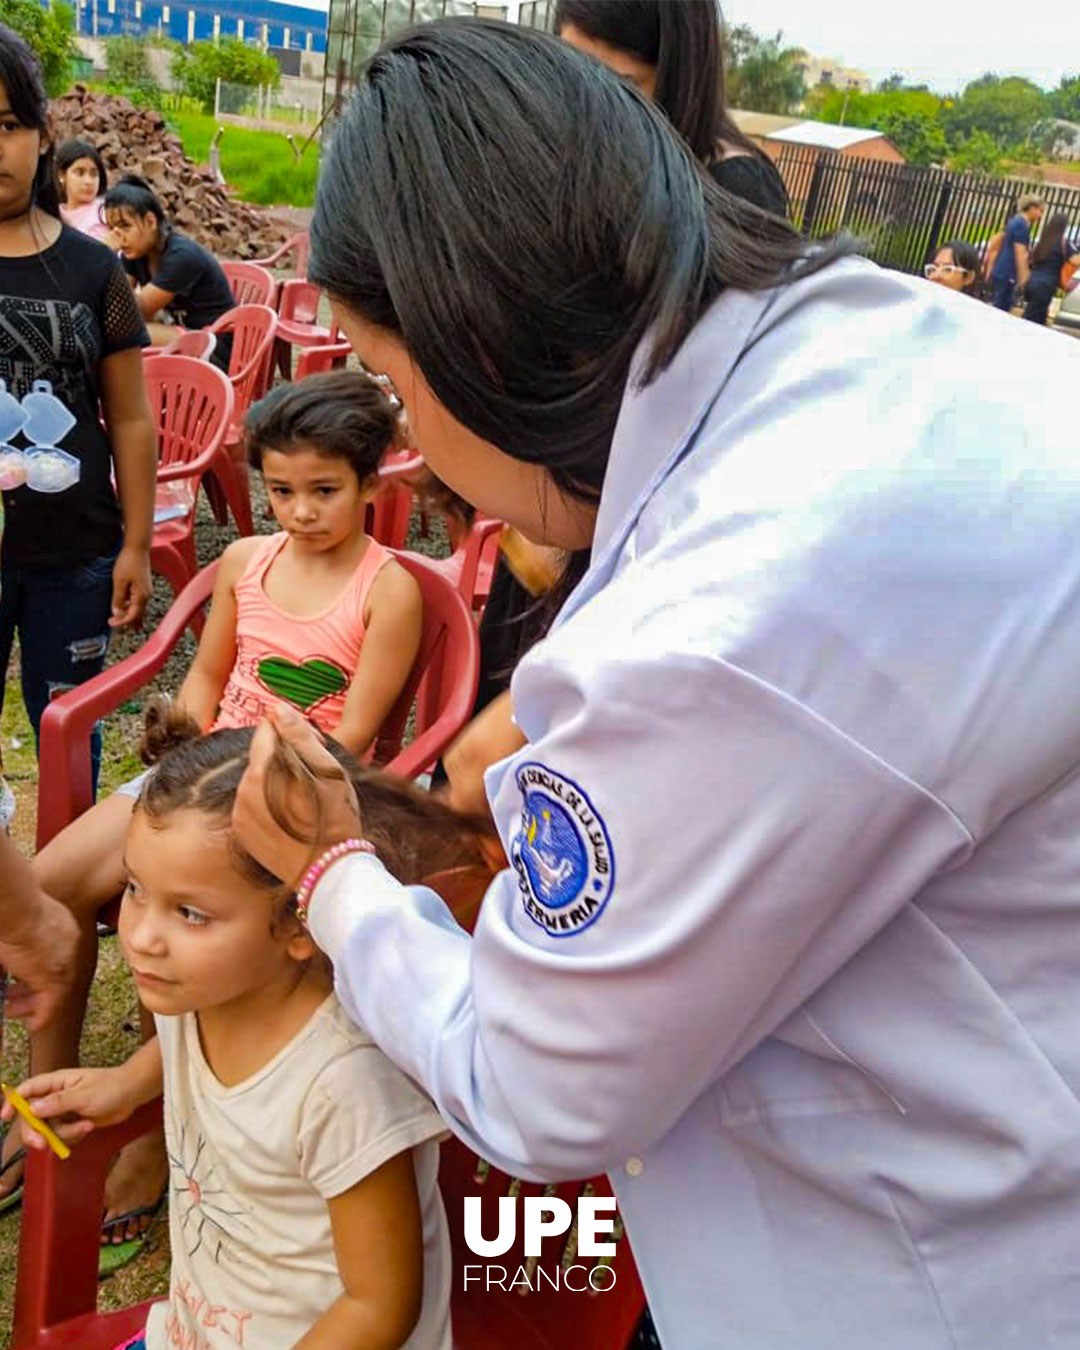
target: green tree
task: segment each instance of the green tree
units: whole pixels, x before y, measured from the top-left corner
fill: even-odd
[[[1051,116],[1080,124],[1080,73],[1063,77],[1057,89],[1048,94],[1049,111]]]
[[[806,93],[803,67],[807,58],[805,52],[798,48],[784,46],[781,31],[771,38],[762,38],[747,25],[737,25],[726,33],[728,99],[731,106],[763,113],[787,114],[798,109]]]
[[[216,81],[247,86],[267,85],[276,89],[280,83],[280,69],[272,56],[233,38],[223,38],[218,43],[200,42],[178,52],[173,58],[171,70],[183,93],[199,100],[207,111],[213,111]]]
[[[954,146],[947,161],[947,168],[959,172],[975,171],[993,174],[1000,174],[1003,156],[1001,149],[993,138],[984,131],[976,130],[968,137]]]
[[[947,102],[923,87],[900,87],[890,82],[890,87],[868,92],[819,87],[811,91],[806,100],[807,115],[822,121],[876,130],[889,137],[910,162],[925,165],[942,162],[948,152],[942,117]]]
[[[0,19],[24,38],[41,61],[46,90],[50,97],[56,97],[70,86],[72,65],[78,54],[74,39],[75,26],[74,11],[68,4],[56,2],[46,9],[38,0],[4,0]]]
[[[106,44],[106,63],[109,91],[127,95],[136,102],[156,106],[160,105],[161,89],[151,70],[146,42],[131,36],[122,36],[109,39]]]
[[[946,132],[953,145],[966,140],[976,131],[985,132],[1001,149],[1026,143],[1033,129],[1048,113],[1048,97],[1037,85],[1021,77],[1002,77],[992,74],[986,74],[966,87],[961,97],[953,105],[946,116]]]

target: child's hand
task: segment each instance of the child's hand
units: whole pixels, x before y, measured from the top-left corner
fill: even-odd
[[[17,1089],[40,1119],[49,1123],[57,1134],[68,1143],[78,1142],[94,1129],[118,1123],[128,1118],[138,1103],[122,1067],[98,1069],[73,1068],[43,1074],[28,1080]],[[24,1121],[20,1120],[21,1142],[28,1148],[47,1149],[46,1141]],[[4,1121],[12,1121],[15,1110],[5,1101],[0,1116]]]

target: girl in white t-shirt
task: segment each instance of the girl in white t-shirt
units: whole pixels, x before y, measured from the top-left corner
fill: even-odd
[[[249,759],[252,729],[233,729],[175,742],[198,731],[184,713],[159,706],[148,714],[147,757],[172,744],[148,777],[132,819],[124,858],[128,877],[119,924],[120,939],[143,1001],[154,1012],[159,1034],[119,1068],[64,1070],[30,1079],[20,1090],[70,1141],[119,1120],[163,1091],[170,1174],[171,1286],[169,1300],[153,1307],[144,1335],[145,1350],[192,1344],[208,1350],[279,1349],[449,1350],[450,1259],[446,1222],[436,1181],[442,1122],[428,1099],[350,1021],[334,997],[331,971],[305,930],[292,892],[237,848],[229,825],[236,791]],[[371,845],[403,881],[484,858],[483,828],[408,785],[358,765],[334,747],[356,788]],[[282,801],[304,773],[281,742],[271,771]]]

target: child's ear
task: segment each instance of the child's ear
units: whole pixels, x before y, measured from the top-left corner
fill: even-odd
[[[286,952],[294,960],[301,963],[309,961],[317,954],[318,950],[307,929],[303,927],[295,917],[291,916],[287,921],[290,926],[289,935],[286,942]]]

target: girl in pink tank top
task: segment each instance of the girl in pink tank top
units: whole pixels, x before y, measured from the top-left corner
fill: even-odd
[[[293,706],[355,753],[364,754],[404,685],[419,646],[422,618],[419,587],[387,550],[364,533],[365,509],[377,485],[377,466],[396,435],[396,413],[378,386],[359,371],[339,371],[278,387],[251,411],[247,422],[250,459],[261,471],[281,533],[235,541],[222,556],[210,615],[195,660],[177,700],[204,729],[255,725],[276,702]]]
[[[200,729],[254,725],[275,703],[291,704],[355,754],[365,754],[405,684],[420,645],[423,603],[415,578],[364,532],[365,509],[376,488],[378,464],[397,438],[397,412],[376,383],[358,371],[344,370],[277,387],[249,412],[247,423],[251,461],[262,473],[280,532],[231,544],[220,561],[212,605],[193,664],[176,700]],[[34,860],[37,873],[69,907],[85,934],[69,1003],[81,1003],[92,978],[97,914],[118,890],[131,811],[142,787],[140,778],[97,804],[57,836]],[[129,1145],[132,1155],[107,1188],[103,1240],[107,1245],[138,1236],[169,1173],[160,1132]],[[31,1040],[34,1072],[58,1070],[78,1063],[79,1008],[72,1006]],[[4,1190],[20,1183],[17,1162],[0,1181]]]

